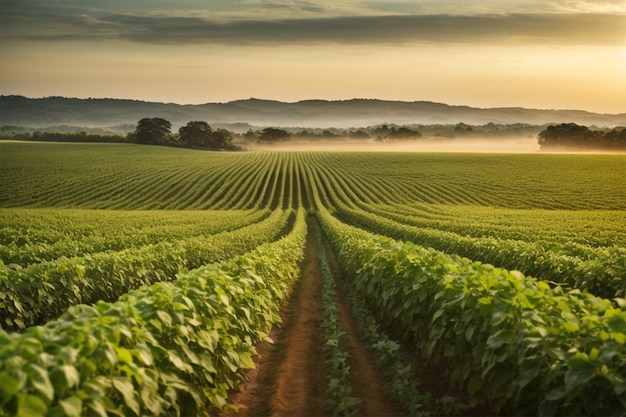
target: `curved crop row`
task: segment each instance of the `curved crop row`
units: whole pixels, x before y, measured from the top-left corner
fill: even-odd
[[[583,210],[600,209],[621,210],[626,209],[626,202],[623,198],[626,188],[623,180],[623,157],[618,155],[531,155],[477,154],[379,153],[356,152],[352,153],[319,153],[310,157],[315,166],[329,169],[333,175],[356,179],[355,183],[366,185],[382,178],[385,183],[393,183],[396,188],[401,191],[390,196],[393,203],[414,202],[452,204],[476,204],[497,207],[534,209],[570,209]],[[369,194],[378,201],[385,201],[379,190],[372,189]]]
[[[400,344],[392,339],[380,329],[380,325],[374,316],[369,310],[363,298],[357,294],[352,285],[347,280],[340,283],[349,303],[351,311],[357,322],[360,333],[370,349],[378,355],[377,367],[389,378],[390,394],[408,415],[423,417],[444,415],[448,416],[461,415],[466,406],[450,395],[435,399],[429,391],[422,392],[418,387],[421,381],[417,375],[415,367],[411,360]]]
[[[373,208],[377,213],[402,223],[420,227],[426,227],[476,237],[491,237],[505,239],[529,241],[544,240],[552,242],[596,247],[617,245],[626,246],[626,233],[622,233],[620,229],[624,226],[626,219],[625,212],[597,210],[592,211],[580,210],[575,211],[553,210],[533,210],[505,209],[485,206],[451,205],[426,206],[422,205],[401,205],[378,204],[362,206],[365,210]]]
[[[300,210],[291,234],[277,242],[263,245],[252,252],[228,262],[208,266],[181,274],[175,282],[161,282],[132,291],[113,303],[99,302],[93,306],[81,305],[72,308],[58,320],[50,322],[42,327],[34,327],[21,334],[0,331],[0,403],[3,413],[15,415],[43,415],[158,416],[165,415],[206,416],[210,410],[227,408],[226,394],[239,382],[241,369],[253,367],[254,344],[266,338],[273,324],[279,320],[278,309],[298,274],[299,263],[302,259],[306,229],[304,211]]]
[[[626,295],[626,248],[615,246],[603,248],[594,248],[577,245],[559,245],[554,243],[538,241],[533,243],[521,241],[490,238],[475,238],[463,236],[454,233],[405,225],[363,210],[353,210],[346,208],[339,208],[340,216],[358,226],[398,239],[414,242],[423,246],[432,247],[442,251],[493,264],[499,267],[518,270],[544,280],[550,280],[584,290],[605,298],[622,297]]]
[[[484,238],[463,237],[453,233],[407,226],[377,215],[367,210],[367,206],[354,193],[350,187],[342,186],[341,178],[332,175],[324,170],[311,169],[311,177],[323,198],[322,204],[326,207],[334,207],[347,220],[376,232],[388,235],[395,238],[411,241],[448,252],[495,264],[510,269],[517,269],[545,280],[553,280],[606,297],[623,296],[626,286],[626,249],[617,246],[606,248],[583,248],[585,257],[581,257],[567,253],[572,246],[561,247],[553,244],[532,243]],[[581,251],[580,246],[573,245],[577,251]]]
[[[270,214],[264,210],[198,211],[174,212],[170,211],[99,211],[87,210],[33,209],[29,210],[1,209],[0,230],[0,260],[6,264],[15,264],[23,266],[64,257],[73,257],[107,251],[119,251],[167,241],[171,242],[176,240],[234,230],[259,221]]]
[[[206,263],[224,259],[246,252],[263,243],[278,238],[287,223],[291,212],[275,210],[264,220],[237,230],[204,237],[196,237],[173,242],[164,242],[135,249],[130,249],[118,252],[105,252],[77,258],[70,258],[36,264],[24,269],[12,269],[0,264],[0,322],[3,328],[9,330],[23,329],[59,316],[73,304],[90,303],[100,300],[112,301],[129,290],[147,283],[171,279],[183,268],[196,268]]]
[[[262,154],[250,154],[207,153],[178,149],[125,145],[109,145],[106,152],[97,153],[98,147],[75,145],[70,147],[52,144],[45,144],[49,152],[38,154],[35,159],[31,152],[11,152],[24,147],[32,148],[32,144],[13,144],[8,150],[13,157],[6,165],[12,174],[11,181],[0,192],[0,202],[3,207],[71,207],[97,209],[206,209],[220,207],[258,208],[256,195],[244,192],[257,186],[255,182],[259,177],[264,177],[282,161],[280,154],[268,159]],[[63,166],[59,171],[50,172],[40,169],[47,166]],[[31,182],[34,177],[40,178],[38,182]],[[25,160],[27,154],[31,160]],[[268,188],[269,193],[275,189]]]
[[[537,415],[618,415],[626,406],[626,301],[620,299],[620,306],[586,293],[576,292],[564,293],[558,288],[553,290],[544,282],[462,258],[377,236],[343,224],[321,208],[320,219],[357,291],[364,296],[386,325],[393,326],[419,347],[433,364],[445,358],[453,381],[466,386],[474,402],[487,402],[500,414],[519,413]]]

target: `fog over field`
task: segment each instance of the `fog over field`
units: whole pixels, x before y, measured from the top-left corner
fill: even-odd
[[[318,151],[341,152],[455,152],[502,153],[532,153],[540,151],[536,137],[519,138],[459,139],[423,138],[412,141],[389,142],[383,143],[373,140],[338,139],[325,141],[299,141],[295,140],[288,143],[272,144],[255,144],[245,145],[249,151]]]

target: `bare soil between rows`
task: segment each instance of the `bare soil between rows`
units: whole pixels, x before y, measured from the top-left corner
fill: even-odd
[[[229,417],[288,416],[326,416],[330,414],[324,409],[326,400],[327,378],[325,371],[325,355],[322,347],[324,339],[323,329],[319,326],[322,320],[321,304],[322,284],[320,262],[318,258],[318,236],[321,231],[316,221],[310,218],[304,258],[299,278],[281,313],[283,323],[272,331],[270,336],[275,343],[263,343],[257,347],[258,354],[255,360],[256,368],[249,371],[236,391],[231,394],[229,400],[238,406],[239,410],[226,413]],[[361,341],[356,323],[344,298],[338,290],[338,310],[342,326],[345,332],[347,350],[351,358],[349,362],[352,374],[353,388],[351,395],[362,400],[357,408],[358,416],[399,416],[404,415],[390,399],[386,380],[376,367],[376,359]]]

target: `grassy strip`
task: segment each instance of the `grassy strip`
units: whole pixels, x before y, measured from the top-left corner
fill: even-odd
[[[329,379],[329,384],[327,390],[328,397],[326,406],[326,410],[332,412],[332,416],[355,416],[357,412],[356,405],[360,403],[360,399],[350,396],[352,389],[352,383],[348,361],[349,355],[346,349],[345,332],[342,328],[337,307],[337,295],[334,288],[335,281],[322,244],[321,237],[318,237],[318,256],[321,264],[322,284],[322,309],[323,319],[321,325],[325,333],[325,339],[323,347],[327,357],[325,366]]]
[[[32,327],[22,334],[0,331],[0,414],[39,416],[49,415],[150,416],[171,415],[204,416],[227,407],[226,399],[227,391],[239,383],[241,369],[253,367],[254,344],[267,337],[273,324],[280,319],[278,315],[280,300],[287,296],[292,283],[296,279],[303,252],[306,230],[304,211],[300,209],[292,233],[277,242],[260,246],[252,252],[228,262],[211,265],[182,274],[175,282],[161,282],[132,291],[113,303],[99,302],[93,306],[81,305],[70,308],[60,319],[39,327]]]

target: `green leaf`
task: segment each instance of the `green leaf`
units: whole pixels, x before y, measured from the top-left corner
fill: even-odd
[[[169,327],[172,325],[172,319],[170,315],[164,311],[160,310],[157,310],[156,313],[157,315],[166,326]]]
[[[133,360],[131,352],[127,349],[122,347],[115,347],[115,349],[117,356],[118,360],[124,363],[129,364],[133,363]]]
[[[565,382],[566,392],[568,393],[592,379],[596,371],[596,367],[594,365],[589,359],[586,354],[581,353],[577,353],[573,358],[568,361],[569,368],[565,375]]]
[[[136,415],[140,415],[140,409],[139,404],[134,394],[134,388],[131,382],[127,380],[119,378],[116,378],[112,380],[113,385],[118,392],[123,396],[126,406],[132,410]]]
[[[198,338],[198,344],[202,347],[209,350],[210,352],[214,352],[216,348],[219,341],[219,335],[218,330],[212,329],[207,331],[202,330],[197,332]]]
[[[82,400],[79,398],[74,396],[67,399],[58,401],[60,405],[67,416],[72,417],[80,417],[82,413]]]
[[[101,417],[108,417],[108,414],[104,405],[103,406],[104,399],[102,398],[94,398],[93,400],[87,403],[87,408],[96,413],[96,415],[100,416]]]
[[[547,401],[542,402],[539,407],[539,417],[551,417],[555,415],[558,408],[558,403],[559,402],[546,400]]]
[[[49,376],[47,370],[35,364],[28,364],[27,367],[27,372],[29,376],[29,380],[34,388],[47,402],[51,402],[54,397],[54,389],[50,381]]]
[[[230,305],[230,301],[229,297],[225,294],[219,294],[219,298],[223,305],[228,306]]]
[[[470,394],[474,394],[481,390],[483,386],[483,379],[482,377],[477,375],[472,378],[469,382],[468,387],[468,391]]]
[[[67,388],[71,388],[78,385],[80,381],[79,373],[75,367],[71,365],[61,365],[59,368],[63,375],[67,385]]]
[[[48,408],[42,399],[38,397],[32,395],[26,394],[19,394],[18,397],[17,408],[17,412],[16,417],[42,417],[46,415]]]
[[[182,371],[187,371],[187,367],[185,363],[177,354],[172,351],[168,351],[168,357],[172,364],[177,368]]]
[[[560,400],[565,396],[566,392],[564,387],[560,385],[552,389],[546,394],[545,399],[547,401],[556,401]]]
[[[244,368],[252,369],[255,368],[255,365],[250,354],[246,352],[239,352],[239,357]]]
[[[136,355],[143,365],[150,366],[154,363],[152,352],[148,346],[144,344],[138,344],[132,352]]]
[[[506,329],[502,329],[497,332],[489,337],[487,341],[487,346],[495,349],[501,347],[502,345],[510,343],[513,339],[514,335],[513,331]]]
[[[21,388],[19,379],[3,371],[0,375],[0,390],[2,391],[3,397],[10,397],[16,394]]]
[[[61,365],[54,368],[50,371],[50,380],[54,389],[54,391],[57,397],[63,395],[66,389],[76,386],[80,381],[80,377],[77,369],[71,365]],[[83,359],[81,362],[81,367],[85,368],[87,364],[92,365],[89,368],[92,372],[96,369],[94,363],[88,359]]]

